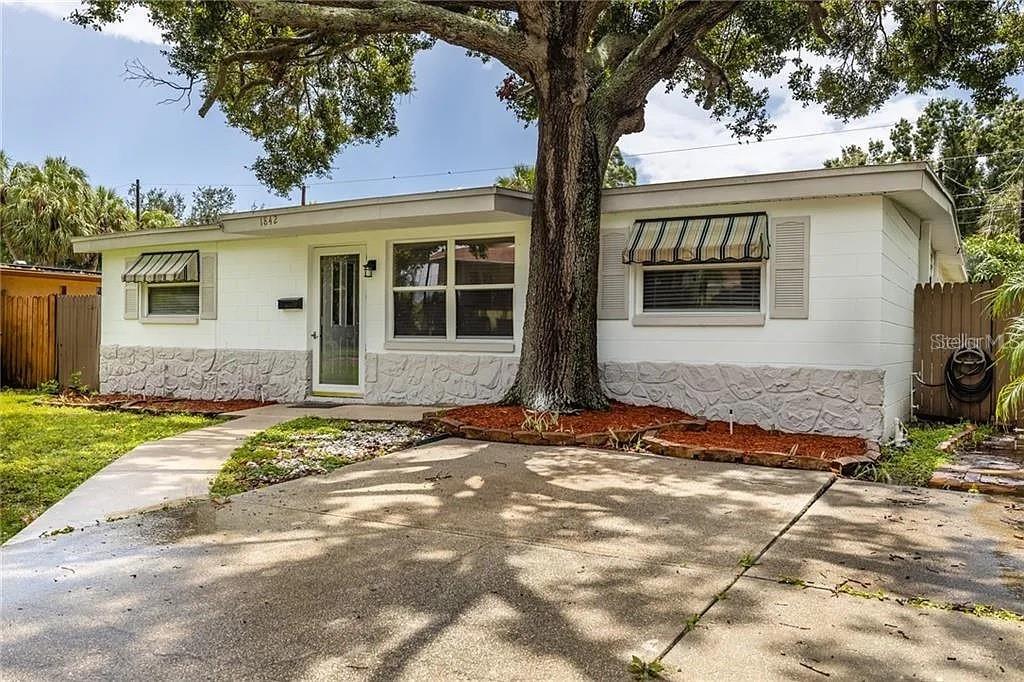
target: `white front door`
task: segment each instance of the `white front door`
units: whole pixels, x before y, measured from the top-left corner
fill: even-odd
[[[352,395],[362,394],[362,319],[361,252],[356,249],[333,249],[316,249],[314,253],[317,275],[314,285],[315,306],[312,311],[314,367],[313,393]]]

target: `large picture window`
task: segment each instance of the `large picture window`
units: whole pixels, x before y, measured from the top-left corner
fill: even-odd
[[[643,273],[643,312],[755,312],[761,309],[761,267],[688,267],[645,269]]]
[[[392,336],[397,339],[421,338],[439,340],[472,339],[508,339],[513,337],[513,301],[515,258],[514,238],[510,237],[490,237],[486,238],[461,238],[424,242],[394,244],[392,250]]]

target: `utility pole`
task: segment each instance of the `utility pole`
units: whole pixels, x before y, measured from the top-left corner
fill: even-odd
[[[136,224],[138,228],[141,224],[141,192],[140,179],[135,179],[135,204]]]
[[[306,205],[306,192],[307,188],[305,184],[301,184],[301,205],[304,206]],[[1022,204],[1022,210],[1024,210],[1024,204]]]
[[[1019,200],[1018,223],[1018,237],[1020,242],[1024,243],[1024,180],[1022,180]]]

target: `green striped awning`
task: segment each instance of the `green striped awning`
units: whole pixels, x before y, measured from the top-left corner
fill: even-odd
[[[763,213],[741,214],[643,220],[636,221],[628,238],[622,257],[623,263],[658,264],[688,264],[753,261],[765,260],[768,256],[767,214]]]
[[[194,251],[177,252],[147,253],[140,255],[122,275],[122,281],[129,282],[164,283],[175,282],[199,282],[199,267],[198,252]]]

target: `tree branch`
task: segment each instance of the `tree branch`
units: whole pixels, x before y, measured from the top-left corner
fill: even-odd
[[[323,33],[315,31],[299,37],[288,39],[275,39],[275,44],[265,48],[235,51],[220,60],[217,79],[207,93],[203,103],[198,111],[199,117],[204,117],[223,92],[231,66],[236,63],[241,64],[255,62],[270,62],[300,58],[306,60],[315,59],[319,56],[315,52],[304,55],[299,54],[300,49],[311,45],[316,47],[327,40]],[[353,49],[361,40],[357,39],[345,45],[337,47],[343,50]]]
[[[524,37],[519,31],[498,25],[436,5],[410,0],[367,0],[359,2],[319,3],[276,0],[265,2],[253,2],[246,0],[234,0],[238,7],[255,18],[273,25],[363,36],[382,33],[405,34],[425,33],[442,41],[494,57],[526,79],[530,76],[532,66]]]
[[[822,4],[822,0],[810,0],[807,7],[809,19],[815,33],[823,41],[828,44],[832,42],[830,37],[827,33],[824,28],[823,22],[827,15],[826,11]]]
[[[704,1],[679,4],[669,11],[649,33],[625,56],[613,75],[599,89],[594,98],[600,106],[619,117],[616,129],[606,132],[613,140],[625,132],[634,132],[642,128],[642,116],[638,128],[636,112],[643,107],[647,94],[658,82],[671,76],[682,60],[692,55],[693,49],[701,37],[732,13],[739,2]]]
[[[156,76],[153,72],[138,59],[134,59],[125,63],[124,70],[124,80],[139,82],[140,86],[153,86],[166,87],[177,92],[177,96],[169,97],[162,100],[157,104],[170,104],[185,101],[185,110],[191,106],[191,95],[197,79],[195,75],[190,75],[188,84],[180,83]]]
[[[578,43],[583,49],[587,48],[591,33],[599,20],[602,13],[607,9],[610,4],[610,0],[589,0],[585,4],[580,21],[578,36]]]
[[[715,94],[719,87],[725,87],[727,95],[732,95],[732,84],[724,68],[707,56],[697,44],[692,44],[686,52],[687,56],[703,68],[705,72],[704,86],[709,98],[705,105],[705,109],[710,108],[711,104],[710,100]]]

